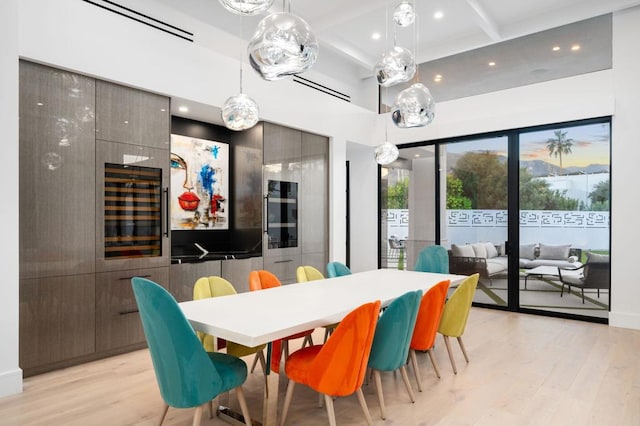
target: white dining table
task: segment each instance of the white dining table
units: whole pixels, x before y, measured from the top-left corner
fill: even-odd
[[[387,269],[379,269],[333,278],[329,278],[233,295],[183,302],[178,304],[195,330],[248,346],[255,346],[275,341],[293,334],[338,322],[351,311],[362,304],[379,299],[384,307],[399,296],[409,291],[420,290],[424,292],[443,280],[450,280],[454,286],[467,277],[462,275],[445,274]],[[275,425],[277,420],[278,374],[270,374],[265,387],[262,420],[262,425]]]

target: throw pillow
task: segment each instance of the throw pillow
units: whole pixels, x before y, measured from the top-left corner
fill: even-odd
[[[571,245],[552,245],[540,244],[540,252],[539,259],[556,260],[566,260],[569,256],[569,252]]]
[[[520,245],[519,250],[519,258],[534,260],[535,258],[535,251],[536,245],[534,244],[527,244],[525,245]]]
[[[610,259],[609,255],[600,254],[589,252],[585,252],[586,258],[586,262],[589,263],[609,263]]]
[[[460,245],[452,244],[452,254],[453,256],[462,257],[475,257],[475,253],[472,246],[467,244],[463,245]]]
[[[498,256],[498,252],[494,244],[490,242],[486,242],[485,245],[487,256],[487,258],[494,258]]]
[[[471,245],[475,254],[475,257],[480,258],[482,258],[486,259],[487,257],[487,252],[486,247],[484,243],[475,243]]]

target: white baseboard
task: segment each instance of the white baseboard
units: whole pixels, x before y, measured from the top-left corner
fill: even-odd
[[[19,393],[23,392],[23,379],[22,370],[19,368],[17,369],[0,373],[0,397],[2,397]]]
[[[640,330],[640,314],[633,313],[613,312],[613,311],[609,313],[609,325],[615,327],[634,329]]]

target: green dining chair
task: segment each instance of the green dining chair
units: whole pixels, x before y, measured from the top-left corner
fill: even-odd
[[[334,261],[327,264],[327,273],[329,278],[331,278],[353,274],[349,267],[338,261]]]
[[[237,357],[217,352],[206,352],[196,334],[172,295],[162,287],[154,282],[144,278],[134,277],[131,281],[160,392],[165,404],[160,423],[165,419],[169,406],[176,408],[189,408],[196,407],[193,424],[199,426],[204,405],[222,393],[235,389],[246,425],[252,425],[242,386],[247,377],[247,367],[245,362]]]
[[[415,271],[441,273],[449,274],[449,258],[447,250],[445,247],[438,245],[431,245],[423,248],[420,252],[416,261],[414,268]]]
[[[406,293],[393,300],[383,312],[380,317],[377,324],[368,363],[368,366],[372,371],[375,380],[382,420],[386,418],[384,400],[380,372],[400,370],[406,388],[412,402],[416,401],[409,381],[406,369],[410,345],[422,296],[422,291],[418,290]]]

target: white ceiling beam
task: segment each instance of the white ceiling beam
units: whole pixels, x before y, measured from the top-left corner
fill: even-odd
[[[331,13],[321,16],[309,23],[314,31],[320,32],[365,15],[382,7],[390,6],[392,3],[388,0],[369,0],[364,7],[362,2],[354,2],[349,6],[350,3],[345,1],[343,6],[340,10],[339,14]]]
[[[472,9],[475,13],[475,17],[478,24],[485,33],[495,42],[501,41],[502,39],[498,26],[495,22],[489,15],[483,6],[480,5],[477,0],[466,0],[467,3]]]

